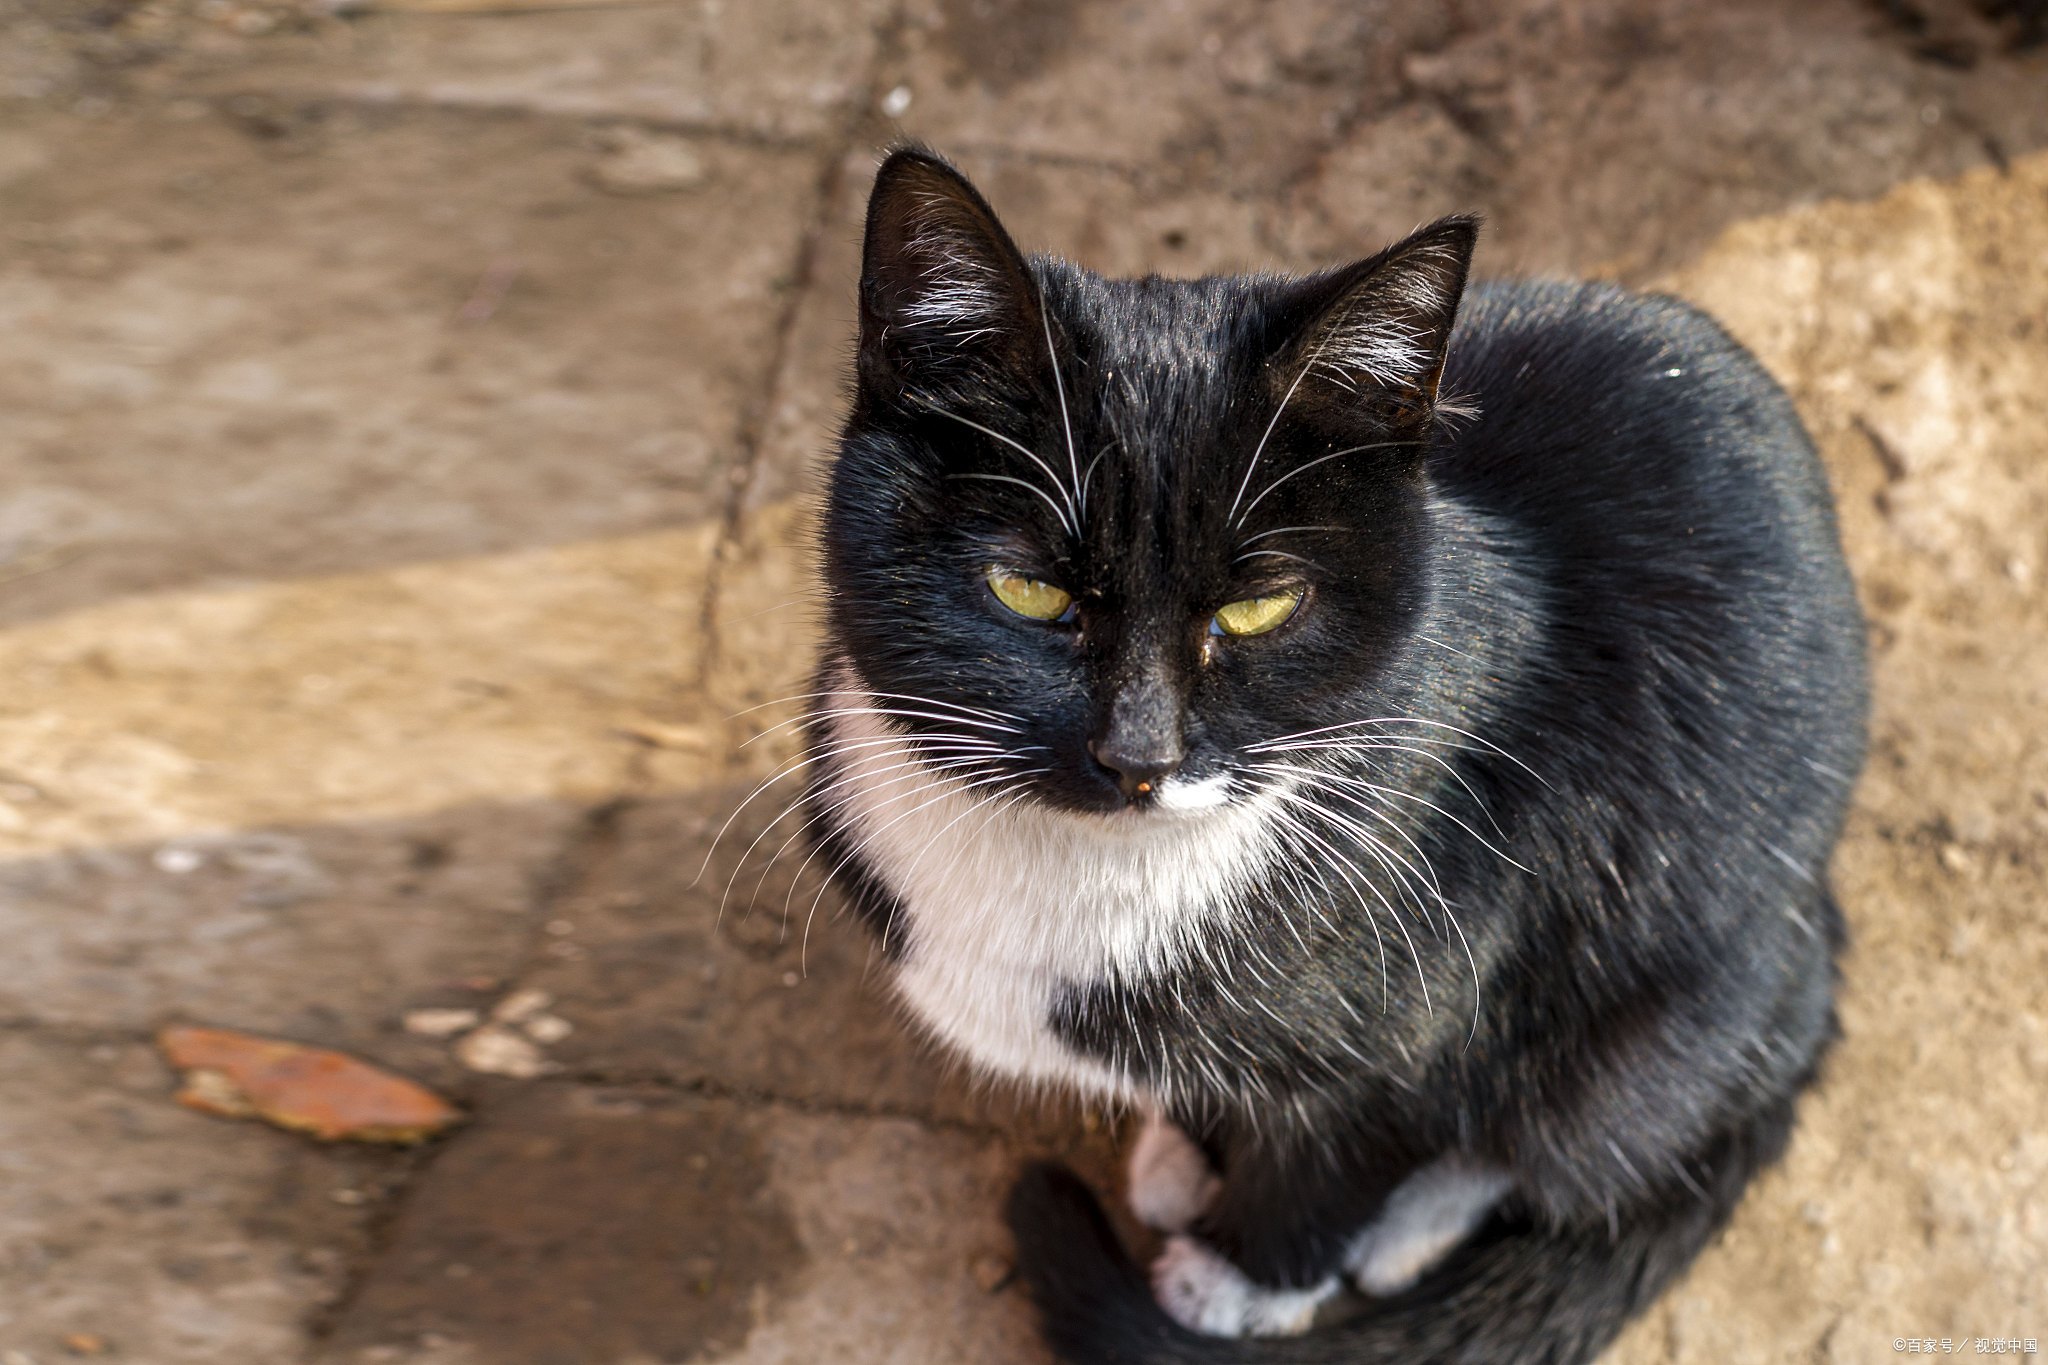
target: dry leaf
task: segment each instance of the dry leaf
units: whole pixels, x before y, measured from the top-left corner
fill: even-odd
[[[230,1117],[253,1117],[327,1141],[347,1140],[414,1144],[458,1122],[460,1110],[416,1083],[339,1052],[223,1029],[172,1026],[159,1032],[158,1043],[170,1063],[182,1073],[184,1084],[175,1098],[192,1109]]]

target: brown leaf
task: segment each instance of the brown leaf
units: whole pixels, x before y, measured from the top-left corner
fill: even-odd
[[[162,1029],[157,1040],[168,1061],[183,1074],[184,1085],[175,1098],[192,1109],[229,1117],[254,1117],[328,1141],[348,1140],[402,1144],[420,1142],[460,1120],[460,1110],[422,1086],[340,1052],[223,1029],[181,1026]]]

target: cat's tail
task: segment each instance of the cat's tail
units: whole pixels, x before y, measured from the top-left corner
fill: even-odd
[[[1066,1365],[1361,1365],[1367,1362],[1445,1362],[1451,1365],[1568,1365],[1589,1360],[1712,1240],[1734,1200],[1714,1197],[1666,1210],[1653,1222],[1573,1230],[1518,1226],[1464,1248],[1404,1296],[1376,1301],[1358,1317],[1294,1337],[1230,1339],[1196,1334],[1173,1321],[1156,1304],[1145,1274],[1126,1252],[1090,1189],[1062,1166],[1038,1165],[1027,1171],[1011,1195],[1007,1213],[1017,1240],[1020,1272],[1040,1307],[1048,1344]]]

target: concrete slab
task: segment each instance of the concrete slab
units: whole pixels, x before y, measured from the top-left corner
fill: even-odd
[[[444,1050],[402,1033],[400,1020],[415,1007],[488,1004],[520,968],[541,923],[540,887],[578,825],[574,811],[545,806],[457,810],[389,823],[201,833],[151,845],[78,849],[0,864],[0,935],[15,946],[0,993],[0,1019],[76,1028],[145,1031],[180,1018],[378,1053],[384,1060],[429,1071],[428,1079],[454,1080]]]
[[[170,1076],[149,1050],[134,1043],[26,1036],[0,1032],[0,1354],[11,1360],[51,1361],[71,1356],[65,1338],[97,1338],[108,1359],[164,1365],[215,1365],[226,1360],[285,1362],[302,1359],[309,1321],[345,1284],[348,1266],[365,1251],[368,1207],[402,1170],[406,1158],[351,1151],[327,1151],[259,1127],[204,1118],[169,1104]]]
[[[2000,55],[1988,40],[1969,70],[1920,59],[1905,35],[1853,0],[1795,6],[1624,4],[1582,8],[1535,4],[1499,6],[1441,46],[1402,58],[1402,85],[1414,98],[1383,118],[1357,123],[1331,139],[1314,172],[1292,187],[1285,235],[1301,249],[1352,255],[1452,209],[1479,209],[1489,218],[1479,268],[1492,273],[1594,272],[1637,279],[1679,263],[1729,223],[1830,197],[1868,197],[1906,177],[1951,175],[2041,147],[2048,139],[2048,113],[2019,91],[2039,80],[2027,59]]]
[[[326,1358],[334,1361],[556,1365],[659,1360],[904,1362],[934,1360],[1041,1361],[1020,1295],[977,1283],[976,1263],[1003,1258],[1006,1237],[995,1217],[1013,1162],[997,1143],[905,1124],[753,1106],[648,1088],[545,1085],[511,1101],[449,1147],[397,1220],[388,1252],[337,1320]]]
[[[158,87],[188,90],[281,92],[365,101],[513,110],[575,118],[625,119],[786,141],[823,139],[839,133],[868,99],[871,68],[893,8],[892,0],[858,0],[821,6],[797,0],[750,0],[746,3],[659,3],[518,12],[518,5],[467,13],[362,13],[325,26],[318,41],[256,41],[203,58],[174,62],[154,78]]]
[[[12,569],[0,619],[18,621],[122,593],[321,573],[586,539],[718,517],[744,413],[769,381],[780,295],[813,211],[813,159],[714,141],[679,142],[700,170],[693,185],[658,194],[608,194],[591,178],[614,152],[578,125],[519,118],[309,109],[257,100],[215,115],[199,104],[83,117],[45,112],[12,122],[8,226],[0,251],[0,562]]]
[[[965,0],[912,0],[900,50],[885,67],[879,87],[897,94],[904,128],[957,150],[1009,149],[1064,162],[1108,163],[1130,170],[1202,176],[1228,165],[1235,183],[1270,191],[1304,169],[1319,138],[1400,101],[1399,59],[1405,49],[1440,45],[1454,29],[1444,7],[1303,0],[1261,5],[1254,23],[1230,0],[1180,0],[1166,9],[1139,2],[1002,5]]]

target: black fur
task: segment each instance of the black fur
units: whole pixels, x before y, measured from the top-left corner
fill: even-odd
[[[1060,1173],[1028,1174],[1011,1203],[1023,1268],[1067,1361],[1578,1361],[1590,1358],[1713,1237],[1755,1172],[1775,1159],[1835,1026],[1831,994],[1844,929],[1824,877],[1864,746],[1863,632],[1821,469],[1788,399],[1738,343],[1685,304],[1590,284],[1463,284],[1476,224],[1449,218],[1371,260],[1309,279],[1107,280],[1053,258],[1019,256],[981,198],[935,157],[906,150],[884,165],[871,207],[858,390],[835,470],[823,536],[832,647],[876,691],[934,700],[920,733],[973,736],[951,709],[984,706],[1025,718],[1033,762],[1010,761],[1034,801],[1083,813],[1145,802],[1094,757],[1133,726],[1171,737],[1191,777],[1286,761],[1351,780],[1287,808],[1313,832],[1206,955],[1157,978],[1076,981],[1049,1007],[1060,1038],[1161,1093],[1223,1171],[1225,1192],[1198,1232],[1262,1284],[1314,1284],[1401,1179],[1442,1153],[1462,1152],[1512,1172],[1517,1191],[1484,1231],[1408,1294],[1298,1340],[1199,1338],[1166,1320],[1084,1189]],[[993,561],[1070,588],[1073,619],[1031,622],[995,603],[982,576]],[[1270,636],[1220,639],[1204,623],[1220,603],[1303,585],[1303,608]],[[1261,753],[1257,743],[1371,716],[1435,721],[1332,732],[1387,740],[1372,749]],[[1386,374],[1324,364],[1349,329],[1374,324],[1404,342]],[[986,321],[934,319],[921,291],[965,259]],[[894,922],[883,879],[837,831],[831,848],[877,923]],[[1008,436],[1087,489],[1086,508],[1063,508],[1022,454],[976,428]],[[893,926],[891,953],[917,951]]]

